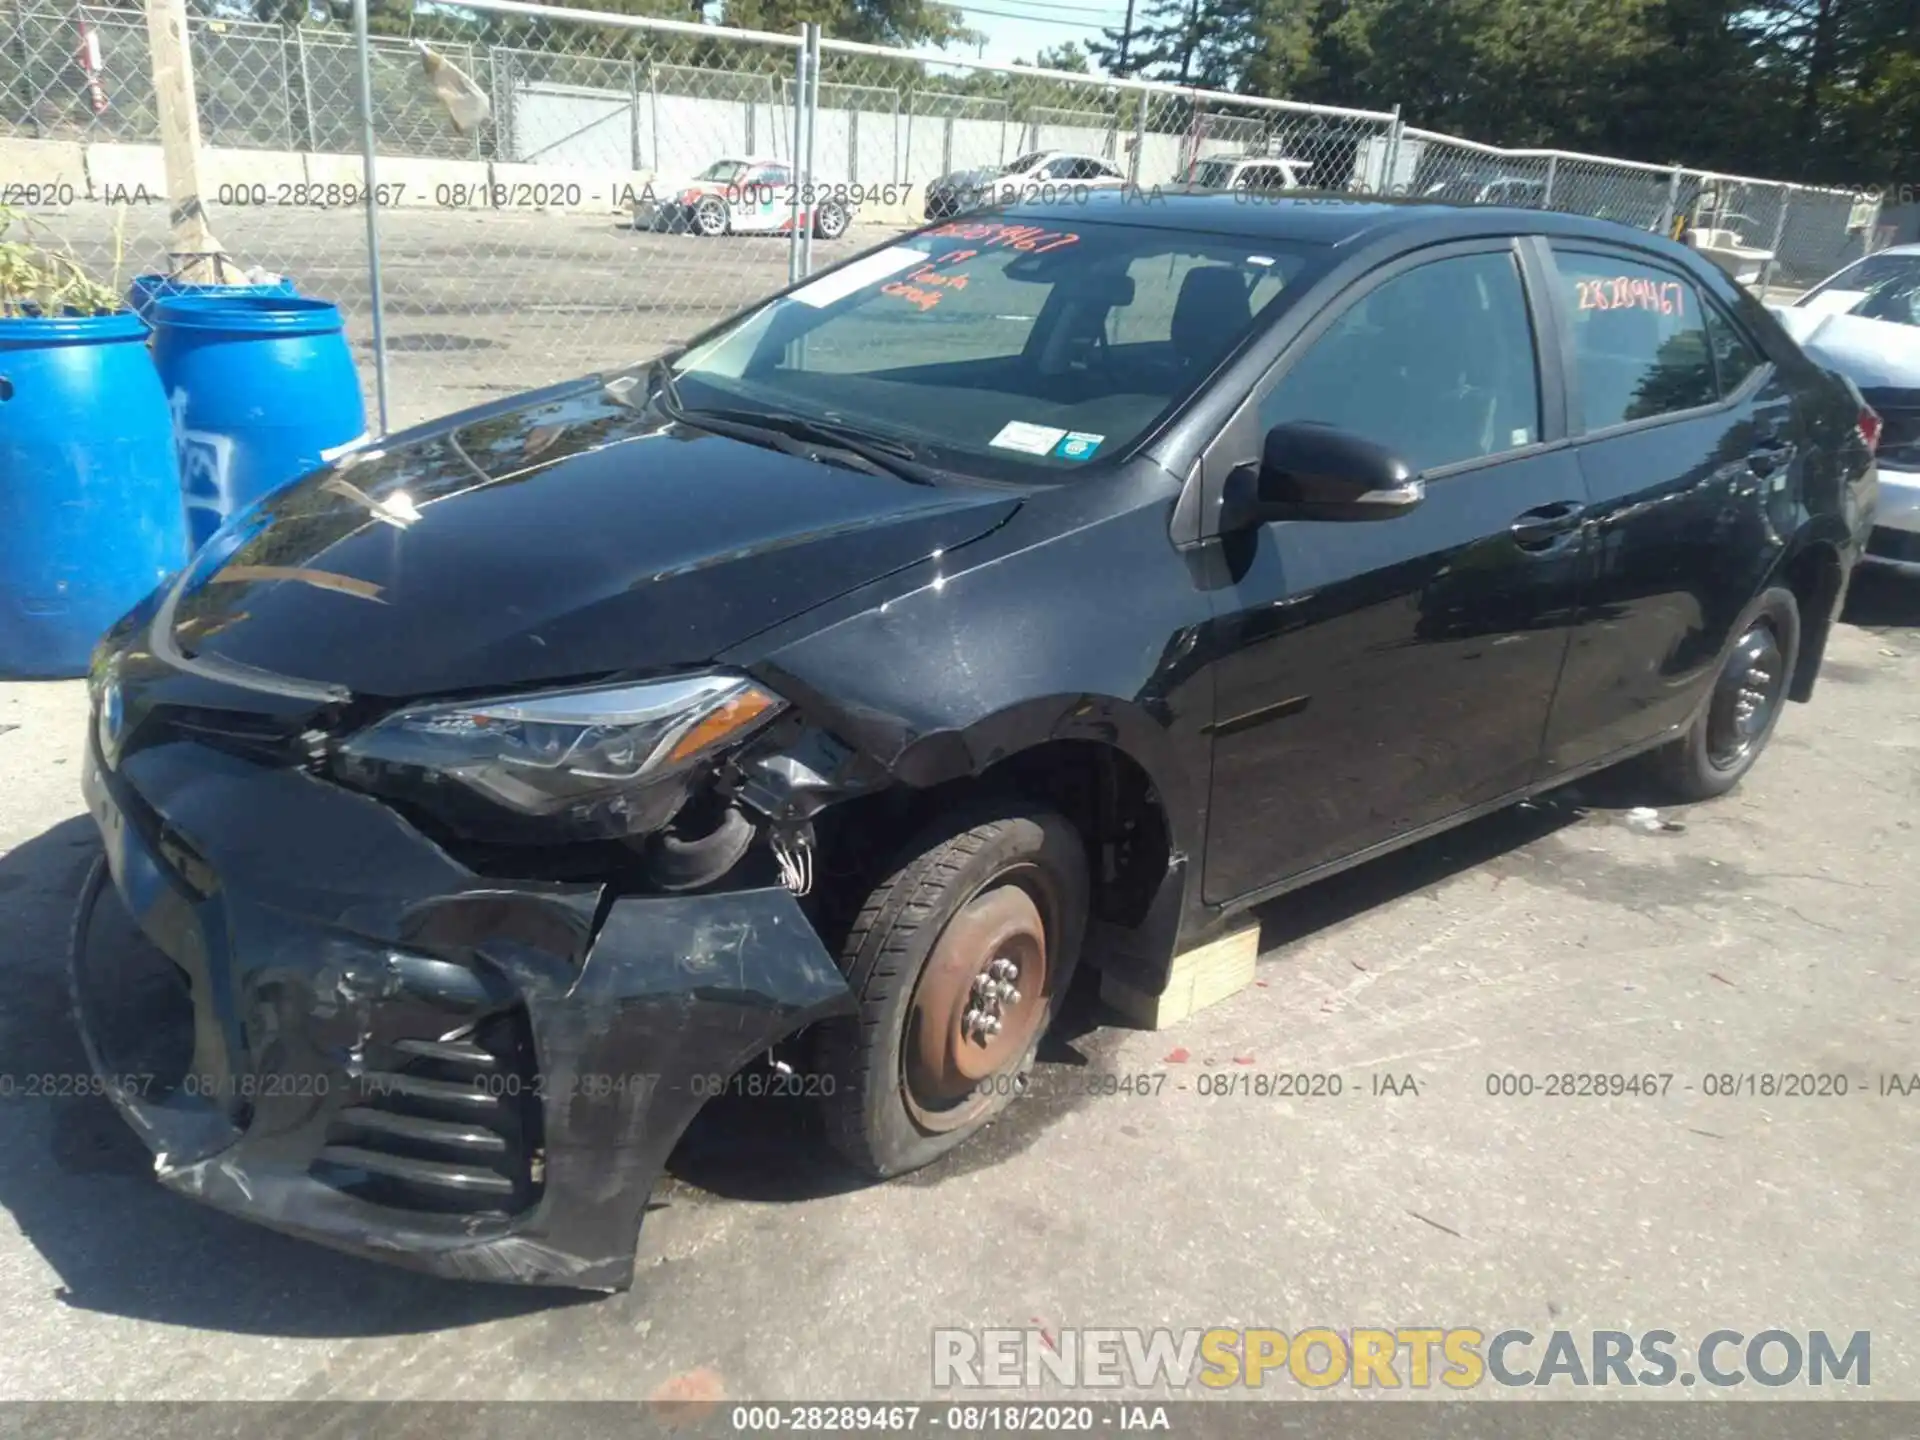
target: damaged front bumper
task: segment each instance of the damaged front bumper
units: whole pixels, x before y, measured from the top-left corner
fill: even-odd
[[[162,1183],[236,1215],[341,1249],[451,1277],[614,1290],[630,1284],[640,1218],[656,1178],[688,1121],[736,1068],[797,1029],[853,1007],[845,982],[791,895],[779,887],[697,895],[608,897],[600,886],[493,880],[470,871],[374,799],[190,740],[150,745],[110,766],[91,740],[83,788],[105,844],[107,869],[130,915],[171,965],[173,1039],[147,990],[106,972],[87,942],[98,885],[91,886],[74,930],[75,1004],[91,1061],[124,1115],[151,1148]]]

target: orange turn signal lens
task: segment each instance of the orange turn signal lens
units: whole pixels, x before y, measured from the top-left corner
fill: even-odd
[[[702,719],[679,739],[667,757],[668,763],[677,763],[697,755],[758,720],[780,704],[774,697],[758,689],[749,688],[724,703]]]

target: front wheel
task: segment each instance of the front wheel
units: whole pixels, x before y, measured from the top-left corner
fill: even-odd
[[[847,1160],[882,1179],[921,1167],[976,1133],[1017,1094],[1074,971],[1085,921],[1089,878],[1084,847],[1074,826],[1052,810],[1005,804],[960,815],[925,832],[908,848],[907,857],[867,897],[842,947],[840,962],[859,1004],[858,1014],[821,1025],[817,1058],[834,1083],[825,1100],[828,1139]]]
[[[1664,789],[1676,801],[1692,801],[1712,798],[1730,791],[1753,766],[1776,726],[1798,658],[1801,626],[1797,602],[1790,590],[1770,587],[1751,605],[1735,629],[1737,639],[1724,658],[1707,702],[1686,733],[1653,754]]]
[[[725,234],[729,227],[729,219],[725,203],[718,198],[709,196],[700,200],[696,205],[692,217],[694,228],[701,237],[715,238]]]

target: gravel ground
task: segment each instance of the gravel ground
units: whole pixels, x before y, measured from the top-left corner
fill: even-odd
[[[0,1102],[0,1392],[19,1398],[646,1398],[667,1386],[735,1397],[930,1396],[933,1326],[1442,1326],[1668,1329],[1693,1342],[1715,1328],[1872,1331],[1872,1398],[1920,1398],[1909,1197],[1920,1187],[1920,1101],[1878,1094],[1879,1076],[1920,1071],[1915,1019],[1920,721],[1920,589],[1863,576],[1813,704],[1792,707],[1757,772],[1731,797],[1668,816],[1677,827],[1647,832],[1626,822],[1631,793],[1606,784],[1496,816],[1288,899],[1266,911],[1258,984],[1164,1035],[1124,1029],[1088,1004],[1050,1045],[1032,1093],[969,1149],[912,1178],[862,1187],[822,1158],[800,1112],[749,1103],[701,1118],[647,1227],[634,1291],[593,1300],[436,1281],[333,1255],[207,1211],[156,1187],[144,1152],[102,1101],[11,1097]],[[65,684],[0,686],[0,931],[9,937],[0,1037],[13,1075],[78,1066],[60,973],[74,893],[97,848],[76,793],[84,697]],[[1661,1098],[1491,1098],[1486,1077],[1571,1071],[1672,1073]],[[1708,1074],[1844,1074],[1847,1098],[1710,1097]],[[1301,1070],[1343,1076],[1342,1097],[1302,1100],[1206,1094],[1228,1077]],[[1102,1077],[1161,1076],[1154,1093],[1099,1095]],[[110,1412],[66,1431],[120,1434]]]

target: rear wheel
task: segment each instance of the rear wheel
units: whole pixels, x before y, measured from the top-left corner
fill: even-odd
[[[1748,610],[1736,628],[1737,639],[1723,661],[1708,700],[1686,734],[1653,754],[1664,788],[1675,801],[1710,799],[1731,790],[1754,764],[1776,726],[1798,656],[1801,617],[1793,593],[1778,587],[1765,591]]]
[[[817,208],[814,218],[814,233],[819,239],[834,240],[844,234],[850,222],[850,216],[845,206],[833,201],[826,201]]]
[[[978,1131],[1016,1095],[1074,970],[1085,920],[1088,884],[1084,847],[1072,825],[1054,811],[1008,804],[962,814],[922,834],[899,865],[867,898],[842,948],[841,963],[859,1003],[858,1014],[821,1026],[817,1057],[833,1088],[825,1098],[828,1136],[838,1152],[877,1178],[899,1174],[926,1164]]]

